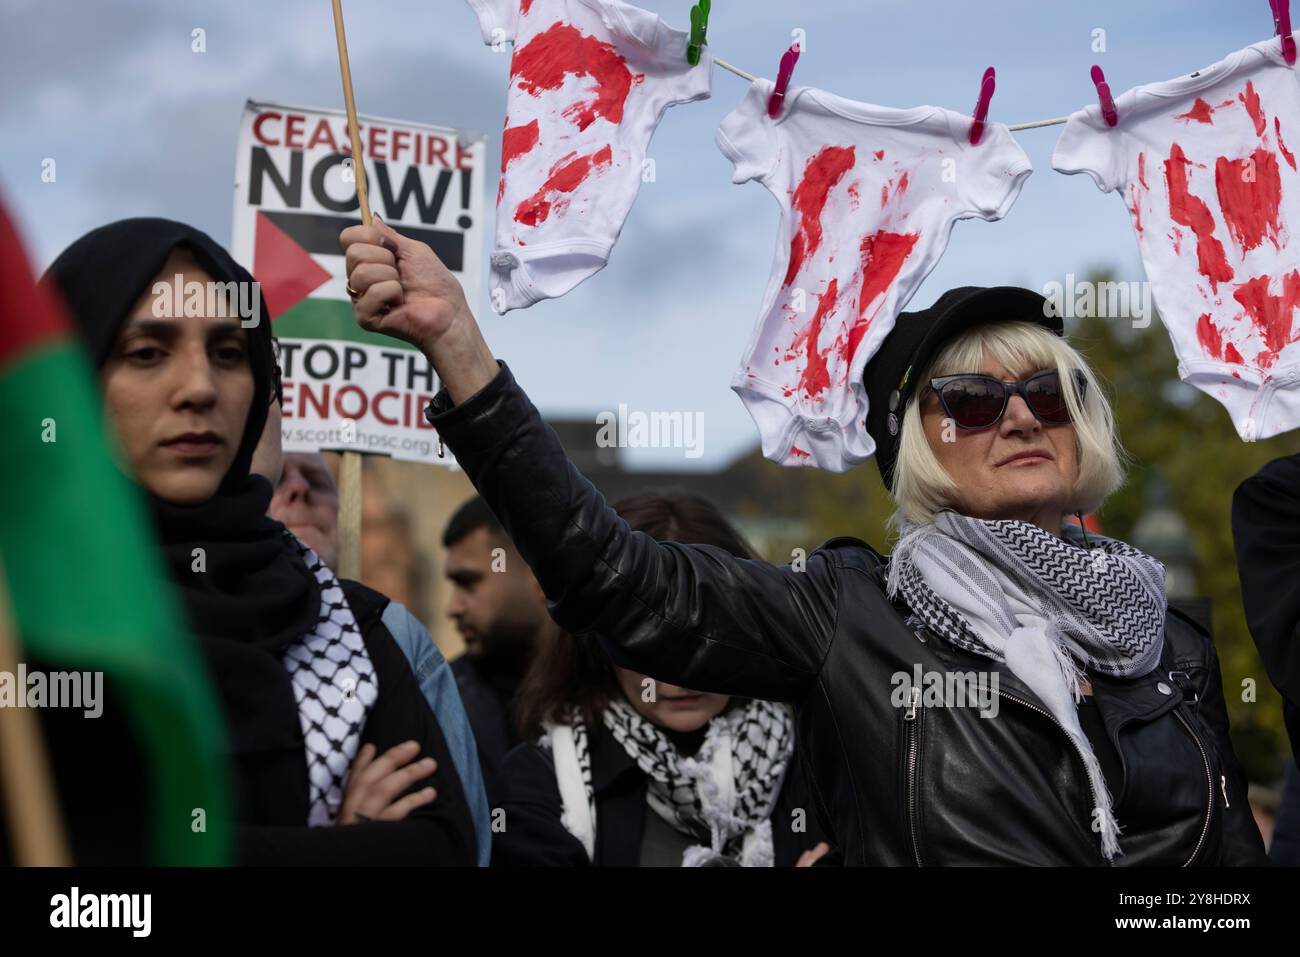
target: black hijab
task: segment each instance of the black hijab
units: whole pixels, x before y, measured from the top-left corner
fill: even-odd
[[[257,325],[246,329],[255,393],[235,459],[213,498],[197,505],[178,505],[147,493],[167,561],[184,602],[193,632],[207,643],[240,642],[274,653],[311,629],[319,618],[319,586],[284,534],[283,526],[266,515],[273,489],[265,477],[249,474],[252,456],[262,434],[277,381],[269,314],[263,297]],[[159,218],[132,218],[104,225],[79,238],[58,257],[46,274],[62,294],[97,368],[102,368],[132,307],[151,285],[175,247],[186,247],[204,270],[217,282],[254,282],[253,276],[208,235],[182,223]],[[204,550],[206,569],[193,571],[196,547]]]

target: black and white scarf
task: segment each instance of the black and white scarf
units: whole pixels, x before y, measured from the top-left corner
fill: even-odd
[[[787,707],[753,699],[712,719],[697,755],[684,758],[662,730],[642,717],[624,699],[616,698],[602,711],[602,722],[648,778],[647,801],[652,810],[673,828],[699,841],[684,852],[682,866],[701,866],[721,857],[737,858],[742,866],[774,866],[774,854],[770,819],[793,751],[793,720]],[[565,724],[546,724],[541,744],[552,750],[562,802],[564,827],[582,842],[589,858],[594,859],[596,815],[587,727],[579,716],[573,713]]]
[[[347,775],[358,748],[365,721],[378,696],[378,679],[358,626],[336,576],[314,551],[287,532],[301,557],[320,585],[320,616],[315,628],[285,650],[282,659],[291,679],[305,743],[309,777],[309,826],[332,825],[340,808]]]
[[[999,661],[1039,696],[1072,739],[1084,761],[1098,803],[1096,827],[1107,859],[1119,854],[1118,827],[1098,761],[1080,725],[1076,709],[1085,668],[1118,678],[1146,675],[1158,665],[1163,645],[1165,608],[1164,567],[1158,560],[1120,541],[1092,534],[1093,549],[1084,548],[1079,528],[1064,525],[1062,539],[1028,522],[979,520],[943,510],[932,524],[905,523],[890,562],[888,595],[901,592],[909,607],[935,632],[954,645]]]

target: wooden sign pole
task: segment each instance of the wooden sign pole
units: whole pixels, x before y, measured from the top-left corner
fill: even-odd
[[[341,456],[339,483],[340,508],[339,513],[339,544],[337,572],[341,578],[359,580],[361,576],[360,560],[362,488],[362,458],[360,452],[344,451]],[[346,43],[341,0],[332,0],[333,14],[352,155],[352,165],[362,221],[366,225],[370,225],[372,220],[367,191],[363,157]]]
[[[0,786],[3,790],[6,819],[15,862],[23,866],[69,866],[71,860],[62,824],[59,802],[36,716],[24,707],[0,707]],[[16,676],[18,672],[18,646],[3,573],[0,565],[0,670]],[[19,687],[16,694],[25,696],[26,688]]]

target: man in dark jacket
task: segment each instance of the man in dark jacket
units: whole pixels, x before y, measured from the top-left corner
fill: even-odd
[[[537,643],[556,627],[547,612],[545,596],[526,562],[519,556],[487,504],[478,496],[464,503],[449,520],[442,539],[447,550],[446,573],[452,592],[447,611],[466,643],[466,653],[451,663],[477,745],[481,767],[490,805],[499,806],[498,776],[504,756],[520,741],[513,710],[515,694]]]
[[[1244,608],[1249,628],[1269,677],[1284,698],[1284,715],[1293,750],[1300,758],[1300,454],[1274,460],[1238,487],[1233,497],[1232,524]]]
[[[1300,758],[1300,454],[1274,460],[1238,487],[1233,498],[1232,525],[1245,613],[1249,628],[1269,677],[1282,695],[1284,718],[1294,753]],[[1300,780],[1292,765],[1284,786],[1271,855],[1276,863],[1294,864],[1297,860],[1297,823],[1300,819]]]

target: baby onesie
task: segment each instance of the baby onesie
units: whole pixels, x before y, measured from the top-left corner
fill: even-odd
[[[1004,125],[988,123],[979,146],[969,144],[971,117],[933,106],[897,109],[859,103],[810,87],[791,87],[777,121],[767,117],[767,103],[774,84],[759,78],[750,87],[739,107],[722,120],[715,139],[734,165],[734,183],[758,179],[781,205],[781,222],[773,268],[757,325],[731,383],[759,430],[764,457],[777,463],[843,472],[869,458],[876,448],[866,429],[868,401],[862,378],[864,369],[908,301],[944,252],[954,222],[964,218],[1000,219],[1011,208],[1033,166]]]
[[[1276,38],[1242,49],[1214,65],[1172,80],[1136,87],[1117,97],[1118,126],[1108,128],[1096,103],[1071,115],[1054,151],[1053,168],[1067,174],[1087,172],[1103,192],[1118,191],[1129,211],[1153,296],[1178,358],[1180,378],[1223,403],[1243,440],[1265,439],[1300,425],[1300,324],[1293,320],[1300,297],[1300,245],[1292,241],[1291,223],[1300,221],[1300,174],[1287,137],[1300,141],[1300,85]]]
[[[514,43],[503,135],[495,246],[491,259],[491,300],[497,314],[563,295],[604,267],[642,183],[649,142],[665,110],[672,105],[709,97],[712,62],[705,48],[696,67],[686,62],[687,34],[669,28],[659,16],[617,0],[470,0],[486,44]]]

